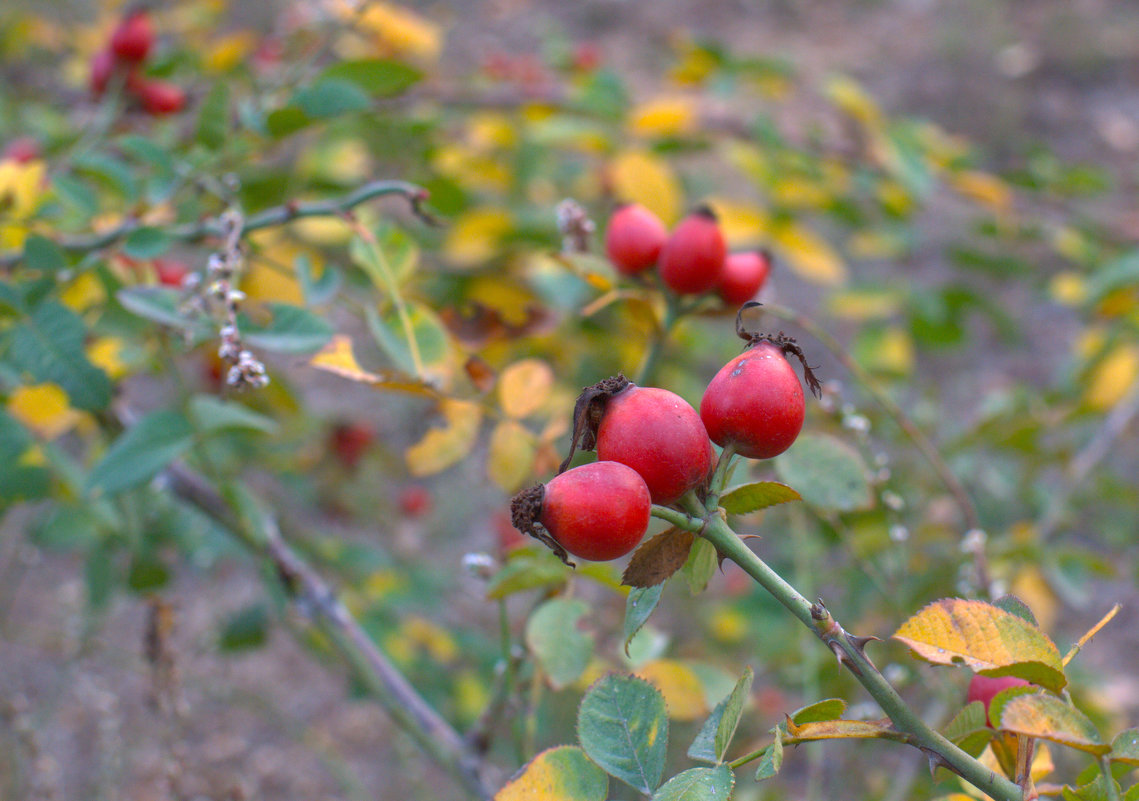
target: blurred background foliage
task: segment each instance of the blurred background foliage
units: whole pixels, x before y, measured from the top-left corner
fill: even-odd
[[[636,376],[654,347],[662,349],[648,382],[675,390],[695,405],[713,372],[738,350],[731,310],[708,298],[674,321],[658,282],[621,279],[601,255],[563,252],[555,208],[572,197],[603,227],[617,200],[640,201],[671,225],[698,202],[716,209],[732,249],[770,247],[777,267],[762,295],[765,327],[796,335],[827,385],[795,450],[749,473],[794,484],[807,502],[734,521],[762,537],[756,549],[807,596],[821,595],[855,633],[883,635],[934,598],[984,594],[976,570],[1025,600],[1063,649],[1136,579],[1139,452],[1129,431],[1139,405],[1134,95],[1088,123],[1109,157],[1084,142],[1050,142],[1009,111],[970,139],[952,121],[977,129],[951,86],[941,88],[942,122],[891,111],[857,77],[821,65],[801,40],[835,35],[836,20],[772,3],[750,12],[796,34],[787,51],[732,46],[729,2],[709,11],[708,35],[678,1],[675,24],[648,23],[640,52],[631,4],[592,3],[561,27],[530,4],[276,3],[261,9],[206,0],[153,7],[158,43],[144,70],[188,93],[184,111],[152,117],[115,81],[100,98],[89,91],[90,66],[123,12],[117,4],[7,2],[0,11],[0,142],[35,146],[0,160],[0,506],[6,514],[0,548],[4,797],[136,796],[158,764],[185,766],[167,785],[189,797],[234,786],[296,798],[316,788],[335,797],[447,797],[455,790],[427,768],[406,768],[407,745],[378,717],[359,733],[344,710],[326,730],[287,670],[243,690],[229,757],[205,722],[242,666],[302,659],[273,632],[290,627],[319,658],[330,646],[285,609],[285,596],[229,531],[152,479],[176,458],[198,470],[240,510],[275,509],[292,543],[342,589],[345,603],[420,691],[460,728],[479,717],[506,662],[521,714],[501,725],[490,755],[510,772],[538,748],[571,741],[575,700],[605,668],[631,669],[662,687],[675,726],[696,729],[747,664],[758,676],[742,740],[755,740],[792,709],[830,695],[862,702],[858,689],[783,611],[730,564],[702,594],[674,579],[657,614],[624,653],[619,565],[593,565],[570,574],[541,550],[517,541],[505,511],[508,495],[557,469],[578,388],[618,372]],[[246,217],[340,196],[387,178],[426,188],[435,226],[397,197],[355,207],[353,218],[307,217],[248,234],[242,327],[272,379],[264,391],[228,392],[213,327],[182,312],[181,274],[201,272],[219,243],[182,234],[233,207]],[[794,754],[776,783],[740,781],[735,798],[928,796],[960,789],[886,746],[824,744]],[[1055,38],[1064,10],[1016,40],[1002,16],[1031,17],[1012,2],[946,24],[945,50],[965,62],[973,51],[962,27],[990,23],[997,56],[971,79],[999,83],[1054,70],[1076,83],[1133,71],[1137,54],[1113,41]],[[1107,733],[1136,723],[1135,637],[1103,635],[1098,659],[1075,669],[1074,693]],[[947,721],[963,699],[965,672],[917,666],[898,645],[882,645],[878,663],[931,720]],[[139,644],[142,609],[168,609],[181,676],[163,689],[186,708],[148,717],[139,700],[158,674]],[[905,425],[924,431],[976,507],[970,512],[915,442]],[[81,746],[68,742],[66,719],[94,720],[92,709],[118,726]],[[553,652],[526,625],[540,612],[567,632]],[[919,94],[937,75],[890,73],[883,95],[912,80]],[[921,4],[866,3],[863,12],[888,28],[889,7]],[[369,756],[401,774],[379,790]],[[325,702],[341,703],[326,676]],[[139,746],[158,729],[161,746]]]

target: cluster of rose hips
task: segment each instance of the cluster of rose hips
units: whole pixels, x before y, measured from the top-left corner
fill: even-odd
[[[182,88],[167,81],[145,77],[140,69],[154,48],[155,32],[149,13],[144,9],[137,9],[127,13],[114,30],[107,46],[93,57],[90,69],[90,89],[96,97],[104,94],[113,76],[118,72],[125,72],[125,87],[139,102],[144,111],[155,116],[175,113],[185,108],[186,94]]]
[[[647,531],[652,504],[670,506],[695,489],[698,493],[707,486],[717,462],[712,443],[748,458],[769,459],[788,449],[801,431],[805,413],[805,398],[800,382],[785,353],[799,357],[812,392],[819,393],[819,385],[795,342],[782,336],[771,337],[746,331],[741,321],[744,310],[759,304],[748,303],[737,314],[737,333],[748,343],[743,353],[728,362],[709,382],[698,411],[673,392],[659,388],[638,386],[619,375],[584,389],[576,404],[570,453],[557,476],[544,485],[537,485],[515,495],[511,507],[514,526],[535,537],[568,562],[567,553],[594,561],[613,560],[631,551]],[[578,448],[597,451],[598,461],[567,470],[574,452]]]
[[[610,219],[606,235],[606,253],[619,272],[626,275],[637,275],[656,266],[663,284],[679,295],[694,295],[715,291],[727,306],[737,306],[755,297],[765,282],[771,267],[770,255],[765,251],[749,251],[729,254],[717,218],[712,210],[704,206],[699,207],[682,220],[670,234],[662,221],[651,211],[639,204],[628,204],[619,207]]]

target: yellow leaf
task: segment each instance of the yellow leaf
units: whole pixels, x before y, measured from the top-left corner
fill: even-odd
[[[883,180],[876,188],[876,193],[879,201],[886,210],[896,215],[907,216],[914,208],[914,198],[902,184],[892,180]]]
[[[495,484],[508,493],[516,492],[531,475],[536,450],[536,446],[533,435],[523,426],[513,420],[502,420],[493,430],[488,447],[487,464],[488,475]]]
[[[1101,410],[1110,408],[1122,400],[1139,376],[1139,347],[1128,344],[1121,344],[1112,349],[1098,365],[1090,376],[1085,394],[1085,400],[1090,407]]]
[[[1000,213],[1004,213],[1011,209],[1013,196],[1011,191],[1007,184],[999,178],[991,174],[978,171],[965,171],[949,175],[949,182],[958,192],[967,197]]]
[[[533,413],[543,406],[550,396],[555,377],[552,368],[544,361],[537,359],[524,359],[510,365],[503,370],[498,384],[499,402],[504,412],[510,417],[523,418]]]
[[[86,347],[86,354],[89,360],[96,366],[104,370],[112,380],[116,380],[124,376],[128,371],[128,366],[121,356],[126,345],[121,338],[107,336],[96,339]]]
[[[420,61],[433,61],[438,57],[442,44],[442,35],[439,27],[418,14],[394,4],[378,2],[370,3],[362,13],[358,12],[356,3],[341,2],[342,13],[346,20],[355,23],[357,29],[371,35],[374,44],[381,55],[405,57]]]
[[[296,220],[288,225],[291,231],[295,231],[299,237],[310,243],[317,245],[331,246],[344,245],[352,238],[352,228],[344,219],[337,217],[308,217]],[[314,273],[314,278],[319,278],[319,271]]]
[[[771,192],[773,200],[781,206],[798,209],[818,209],[831,202],[831,195],[826,187],[802,175],[791,175],[777,182],[772,188]]]
[[[749,622],[744,613],[733,607],[720,606],[714,612],[709,620],[708,625],[710,632],[718,641],[728,644],[740,644],[746,636],[749,629]]]
[[[254,35],[248,31],[240,31],[224,35],[217,39],[207,48],[203,65],[207,71],[215,73],[225,73],[244,62],[252,51],[256,43]]]
[[[454,638],[447,630],[426,618],[416,615],[412,615],[404,620],[401,628],[408,640],[423,649],[434,662],[447,664],[454,661],[460,651]]]
[[[54,439],[74,427],[80,420],[82,414],[70,407],[67,395],[61,387],[52,382],[33,386],[21,386],[11,393],[7,406],[10,414],[40,436],[49,440]]]
[[[866,365],[869,369],[905,375],[914,368],[915,354],[912,339],[907,331],[896,327],[891,327],[882,331],[876,340],[871,359]]]
[[[843,319],[862,322],[886,319],[896,314],[900,308],[900,299],[897,293],[887,290],[862,289],[836,293],[827,300],[827,307],[829,314]]]
[[[1083,303],[1087,297],[1087,289],[1086,282],[1081,274],[1070,271],[1055,274],[1049,283],[1049,294],[1059,303],[1069,306],[1077,306]]]
[[[655,99],[635,106],[629,113],[627,123],[630,132],[635,135],[651,137],[662,137],[677,136],[689,133],[696,128],[697,111],[694,101],[687,97],[666,97]]]
[[[709,713],[703,686],[695,672],[684,663],[673,660],[661,659],[644,664],[636,671],[636,675],[652,683],[664,696],[670,717],[677,720],[690,721],[700,719]]]
[[[1059,605],[1059,601],[1039,568],[1034,565],[1030,565],[1018,571],[1009,588],[1011,593],[1025,602],[1032,611],[1042,630],[1051,630],[1055,622]]]
[[[709,77],[719,66],[718,62],[714,55],[705,48],[697,46],[688,46],[670,71],[669,76],[672,81],[683,86],[690,86],[699,84]]]
[[[620,201],[640,203],[653,212],[669,226],[679,218],[682,204],[681,188],[669,164],[658,157],[643,151],[629,150],[618,154],[609,164],[609,174],[614,194]]]
[[[748,144],[733,141],[725,144],[725,155],[726,159],[752,181],[761,186],[767,185],[771,176],[772,169],[766,154],[758,148]]]
[[[803,741],[853,738],[857,739],[876,738],[892,739],[898,735],[898,731],[889,719],[869,721],[836,719],[824,721],[814,721],[798,724],[788,720],[786,724],[790,736],[796,741]]]
[[[2,160],[0,164],[0,207],[11,204],[5,211],[5,216],[17,220],[27,219],[37,210],[43,195],[46,164],[40,160],[35,160],[25,163],[20,163],[13,160]]]
[[[483,681],[474,670],[467,669],[461,671],[455,678],[452,691],[453,700],[458,718],[468,723],[473,722],[486,707],[490,700],[490,692],[488,683]]]
[[[1087,260],[1091,249],[1087,240],[1081,232],[1069,226],[1059,226],[1051,235],[1051,245],[1056,252],[1075,263],[1082,263]]]
[[[795,223],[783,223],[773,230],[773,242],[795,272],[806,280],[819,285],[832,286],[843,283],[847,276],[846,267],[841,257],[826,241],[807,229]]]
[[[722,198],[716,197],[708,200],[708,204],[714,211],[719,219],[721,230],[730,248],[737,249],[762,244],[769,236],[770,220],[765,211],[756,205],[741,203]]]
[[[443,253],[448,260],[461,267],[474,267],[490,260],[500,252],[500,243],[503,237],[512,230],[513,224],[510,214],[502,209],[490,208],[476,208],[462,214],[452,223],[443,247]]]
[[[494,801],[605,801],[608,795],[608,779],[604,772],[585,755],[583,750],[575,746],[559,746],[547,750],[537,755],[494,796]]]
[[[516,145],[518,136],[515,124],[507,115],[497,112],[483,112],[474,114],[469,117],[466,137],[469,144],[477,150],[486,151],[509,149]]]
[[[476,441],[482,416],[481,408],[473,402],[451,399],[442,399],[439,404],[438,410],[444,421],[444,426],[430,428],[420,441],[406,449],[405,457],[409,470],[414,476],[421,477],[441,472],[464,458],[470,451]]]
[[[882,123],[882,114],[878,106],[860,84],[847,76],[839,75],[831,78],[824,87],[824,93],[837,107],[869,129],[880,130]]]
[[[1045,693],[1036,693],[1016,696],[1005,703],[1000,711],[1000,729],[1027,736],[1045,739],[1098,755],[1111,751],[1111,746],[1103,743],[1093,723],[1078,710],[1059,698]]]
[[[91,272],[83,272],[61,293],[60,299],[65,305],[78,313],[105,301],[106,295],[102,282]]]
[[[429,385],[412,376],[395,371],[372,372],[361,367],[354,356],[352,341],[347,335],[338,334],[333,336],[329,343],[308,361],[310,366],[338,375],[349,380],[369,384],[383,390],[399,391],[420,395],[437,396],[437,391]]]
[[[949,598],[931,603],[901,625],[893,636],[913,650],[918,657],[935,664],[962,664],[976,671],[1009,675],[1009,671],[999,671],[1013,665],[1019,665],[1018,675],[1044,687],[1058,691],[1067,683],[1056,646],[1037,626],[998,607],[983,602]]]

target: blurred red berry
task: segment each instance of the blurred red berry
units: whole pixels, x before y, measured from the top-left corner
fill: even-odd
[[[410,518],[419,518],[425,516],[431,512],[433,504],[433,499],[429,490],[421,485],[413,484],[402,488],[398,499],[400,508],[404,516]]]
[[[89,85],[92,94],[97,97],[102,95],[106,90],[115,67],[114,56],[109,50],[102,50],[91,59]]]
[[[607,228],[605,244],[607,255],[619,272],[629,275],[637,273],[655,265],[668,236],[667,227],[653,212],[639,204],[632,203],[620,206],[613,214]]]
[[[330,436],[330,448],[339,461],[350,469],[354,469],[374,440],[375,434],[371,427],[362,423],[355,422],[351,423],[339,423],[333,429]]]
[[[715,214],[710,208],[701,206],[691,213],[680,222],[667,240],[660,254],[658,266],[662,281],[677,294],[698,294],[714,288],[718,285],[727,254],[725,241]]]
[[[165,81],[140,78],[134,81],[131,87],[137,96],[144,110],[152,115],[156,116],[179,112],[184,108],[186,101],[186,95],[183,89],[176,85]]]
[[[726,258],[716,291],[727,306],[736,307],[754,298],[763,286],[770,272],[770,256],[765,252],[756,251],[729,254]]]
[[[572,54],[572,66],[574,70],[582,72],[591,72],[599,68],[602,59],[600,49],[595,42],[581,42],[576,45]]]
[[[175,259],[159,258],[154,260],[155,271],[160,284],[173,287],[181,287],[184,277],[189,273],[189,268],[185,263]]]
[[[145,11],[137,11],[130,14],[121,21],[112,34],[110,42],[110,51],[117,60],[130,64],[138,64],[145,60],[152,48],[155,38],[154,30],[149,14]]]
[[[42,157],[41,149],[38,141],[31,136],[14,138],[5,146],[3,152],[0,156],[0,160],[10,160],[20,163],[26,163]]]

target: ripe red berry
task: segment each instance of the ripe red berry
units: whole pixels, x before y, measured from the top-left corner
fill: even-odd
[[[804,395],[798,377],[778,346],[768,341],[761,341],[727,363],[709,383],[700,405],[700,416],[712,441],[723,447],[733,445],[737,453],[749,458],[762,459],[771,458],[788,449],[797,437],[802,427],[805,415]]]
[[[362,423],[339,423],[333,429],[330,436],[330,445],[331,449],[338,459],[349,469],[354,469],[374,440],[375,434],[372,428]]]
[[[155,272],[160,284],[173,287],[181,287],[183,280],[189,271],[186,264],[176,259],[158,258],[154,260]]]
[[[770,255],[765,251],[750,251],[730,254],[726,258],[719,282],[716,288],[717,292],[726,305],[736,307],[754,298],[766,281],[771,267]]]
[[[1003,690],[1013,687],[1031,686],[1029,682],[1019,678],[1010,676],[997,678],[992,678],[975,674],[970,681],[967,692],[967,704],[976,701],[980,701],[984,704],[986,720],[986,724],[991,726],[988,719],[990,704],[994,696]]]
[[[408,518],[420,518],[430,513],[433,504],[431,492],[425,487],[417,484],[411,484],[402,488],[399,495],[399,504],[401,512]]]
[[[138,79],[131,87],[136,94],[144,110],[155,116],[179,112],[185,107],[186,95],[182,88],[174,84],[160,80]]]
[[[110,44],[110,51],[117,60],[130,64],[138,64],[145,60],[153,46],[155,35],[149,14],[145,11],[136,11],[123,19],[112,33]]]
[[[115,67],[113,54],[108,50],[102,50],[92,57],[90,68],[89,86],[93,96],[100,97],[106,90]]]
[[[39,143],[35,138],[28,136],[13,139],[8,142],[0,156],[0,160],[11,160],[23,164],[40,158],[42,154]]]
[[[560,547],[570,554],[593,561],[604,561],[617,558],[631,551],[645,534],[650,519],[651,499],[644,481],[634,470],[615,462],[600,461],[573,468],[551,479],[545,486],[522,491],[512,502],[512,516],[515,527],[543,539],[532,527],[537,521]]]
[[[629,275],[648,269],[655,264],[668,237],[667,228],[654,213],[639,204],[627,204],[619,207],[611,217],[606,234],[606,253],[619,272]]]
[[[719,282],[727,253],[725,241],[715,214],[708,207],[700,207],[682,220],[665,243],[659,258],[659,267],[661,278],[670,289],[679,294],[698,294],[714,288]]]

